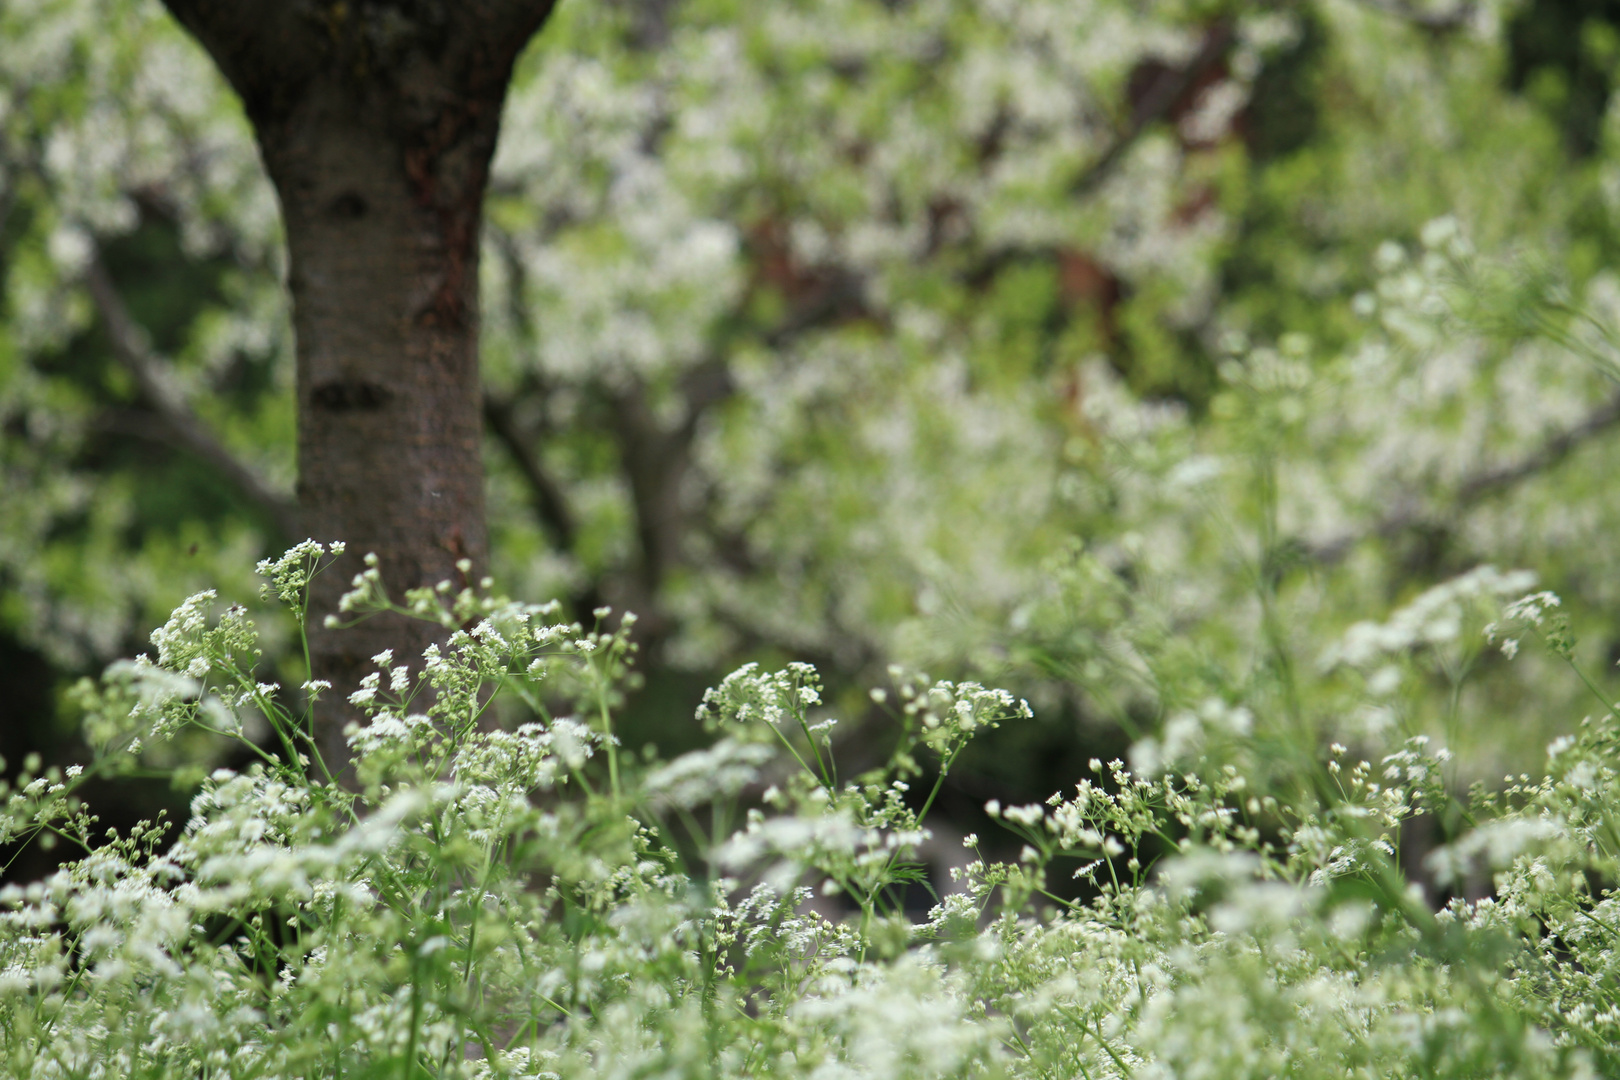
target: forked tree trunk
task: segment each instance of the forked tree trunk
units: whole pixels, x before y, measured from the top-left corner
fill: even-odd
[[[243,101],[285,218],[297,353],[298,497],[304,530],[317,541],[344,540],[350,553],[316,587],[311,621],[313,676],[333,683],[316,717],[327,759],[344,759],[342,728],[349,718],[346,699],[377,653],[389,647],[404,661],[436,637],[428,625],[383,617],[337,633],[320,627],[369,551],[378,555],[384,582],[397,597],[407,588],[463,578],[456,563],[470,559],[474,579],[486,565],[478,346],[478,249],[482,200],[513,60],[549,14],[555,0],[199,0],[164,0],[173,15],[200,40]]]

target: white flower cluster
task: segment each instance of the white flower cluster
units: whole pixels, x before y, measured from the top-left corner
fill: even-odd
[[[763,672],[757,663],[749,663],[726,676],[718,686],[707,691],[697,712],[697,718],[710,728],[734,725],[745,730],[751,725],[778,727],[786,722],[801,722],[809,709],[821,704],[820,681],[812,665],[795,662],[776,672]]]
[[[269,580],[260,592],[263,598],[276,600],[284,606],[300,612],[307,603],[307,591],[310,581],[322,567],[324,559],[328,561],[342,555],[347,546],[340,541],[325,545],[309,539],[287,549],[279,558],[262,560],[256,566],[257,573]]]
[[[1570,638],[1567,618],[1555,612],[1561,605],[1561,598],[1551,591],[1541,591],[1523,596],[1503,607],[1500,618],[1488,624],[1484,631],[1488,641],[1498,644],[1503,655],[1511,659],[1518,653],[1521,636],[1527,632],[1541,633],[1555,650],[1567,655],[1573,644]]]
[[[1535,583],[1535,575],[1527,570],[1503,572],[1487,564],[1431,588],[1392,614],[1384,623],[1360,622],[1352,626],[1337,645],[1324,654],[1322,662],[1325,667],[1343,664],[1362,669],[1424,648],[1437,649],[1451,646],[1462,637],[1463,620],[1480,601],[1500,602],[1501,598],[1521,592]]]
[[[909,676],[899,667],[891,666],[888,673],[896,681],[902,712],[908,721],[916,724],[920,741],[948,762],[970,738],[996,728],[1004,722],[1031,718],[1033,714],[1028,702],[1017,699],[1005,689],[988,689],[976,682],[929,681],[926,675],[914,673]],[[874,698],[881,703],[885,697],[874,691]]]
[[[1414,815],[1453,821],[1448,755],[1417,736],[1377,760],[1340,767],[1347,748],[1335,744],[1315,795],[1265,791],[1239,766],[1209,762],[1150,778],[1097,760],[1069,797],[986,810],[1023,848],[1012,862],[985,857],[980,836],[964,841],[980,857],[954,872],[957,887],[920,919],[905,891],[928,880],[917,854],[929,840],[909,749],[925,742],[946,769],[960,742],[1031,710],[1001,690],[895,674],[902,739],[889,762],[855,782],[837,782],[830,740],[810,754],[821,687],[810,666],[738,670],[705,698],[706,714],[728,737],[667,764],[616,759],[610,723],[597,720],[627,649],[619,635],[545,623],[551,609],[474,597],[484,620],[414,666],[385,650],[358,700],[370,719],[349,732],[359,766],[352,786],[313,778],[291,752],[206,778],[172,846],[154,825],[100,838],[70,800],[92,769],[29,778],[8,796],[0,838],[15,843],[50,827],[88,849],[42,882],[0,890],[0,1056],[32,1075],[287,1076],[426,1068],[468,1080],[589,1076],[634,1071],[713,1076],[1173,1076],[1215,1063],[1222,1075],[1336,1076],[1348,1061],[1372,1075],[1398,1075],[1421,1059],[1437,1075],[1479,1075],[1509,1056],[1519,1075],[1576,1079],[1609,1070],[1620,1025],[1600,1007],[1616,902],[1589,882],[1620,870],[1610,839],[1620,799],[1612,714],[1550,749],[1557,776],[1515,778],[1468,809],[1479,820],[1427,858],[1434,880],[1468,890],[1489,873],[1490,897],[1432,910],[1401,869],[1401,839]],[[275,691],[225,663],[253,637],[246,621],[221,636],[202,595],[185,603],[162,633],[163,662],[209,661],[199,678],[147,661],[193,699],[204,679],[235,678],[246,701],[273,704]],[[512,727],[462,723],[463,709],[509,700],[535,717]],[[1258,737],[1235,704],[1203,705],[1236,746]],[[123,668],[97,702],[125,710]],[[1076,899],[1048,880],[1060,865],[1079,881]],[[408,708],[424,679],[439,695],[425,711]]]

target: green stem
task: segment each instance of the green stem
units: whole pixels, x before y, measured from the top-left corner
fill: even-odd
[[[826,762],[802,712],[798,712],[797,718],[799,725],[806,736],[812,752],[815,756],[821,783],[830,791],[834,785]]]
[[[610,779],[610,790],[615,803],[620,800],[621,794],[616,741],[613,734],[611,715],[608,706],[606,688],[599,681],[598,692],[598,703],[600,718],[604,735],[604,746],[608,760]],[[606,677],[599,672],[600,679]]]
[[[413,956],[411,989],[412,993],[410,1026],[407,1049],[401,1074],[402,1080],[410,1080],[415,1070],[416,1056],[421,1016],[421,994],[418,976],[420,959]]]
[[[1593,682],[1581,667],[1574,662],[1573,658],[1566,656],[1565,661],[1577,675],[1583,684],[1605,707],[1613,715],[1620,715],[1620,710]]]
[[[948,757],[942,759],[940,769],[934,785],[917,816],[917,822],[920,826],[940,791],[956,756],[960,753],[960,747]]]

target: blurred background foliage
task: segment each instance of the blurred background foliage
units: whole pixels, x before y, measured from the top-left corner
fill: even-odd
[[[629,705],[624,738],[675,753],[703,740],[691,714],[704,688],[743,661],[811,660],[823,671],[852,752],[886,753],[888,719],[866,690],[891,684],[890,664],[1007,685],[1036,704],[1037,721],[981,741],[953,775],[942,809],[966,831],[986,798],[1028,802],[1073,782],[1092,756],[1170,762],[1218,750],[1223,731],[1255,729],[1295,754],[1431,731],[1457,750],[1455,785],[1540,765],[1542,746],[1595,704],[1533,649],[1509,666],[1479,633],[1501,599],[1496,578],[1426,592],[1483,564],[1527,568],[1561,595],[1601,692],[1620,654],[1617,352],[1620,5],[1609,0],[779,0],[566,0],[514,82],[485,215],[482,342],[494,576],[513,596],[640,613],[643,688]],[[200,587],[253,604],[252,563],[294,541],[291,343],[276,208],[237,102],[155,0],[27,0],[0,9],[0,754],[64,762],[76,756],[72,683],[137,650],[175,604]],[[172,784],[154,772],[105,793],[109,822],[183,804],[195,770]],[[268,613],[267,665],[297,684],[287,628]],[[213,750],[187,745],[173,753],[201,768]]]

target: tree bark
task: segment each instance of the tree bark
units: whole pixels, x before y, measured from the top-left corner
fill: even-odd
[[[429,625],[382,617],[339,632],[321,627],[368,551],[377,553],[385,585],[394,593],[444,580],[476,581],[486,564],[478,345],[478,259],[481,206],[507,85],[516,56],[550,13],[555,0],[296,0],[264,5],[231,0],[164,0],[175,17],[199,39],[241,98],[281,204],[286,231],[297,356],[298,496],[302,528],[318,541],[344,540],[350,553],[318,581],[311,600],[312,676],[334,684],[317,709],[318,737],[329,763],[347,759],[341,730],[350,717],[346,700],[376,653],[390,647],[401,660],[417,655],[438,633]]]

